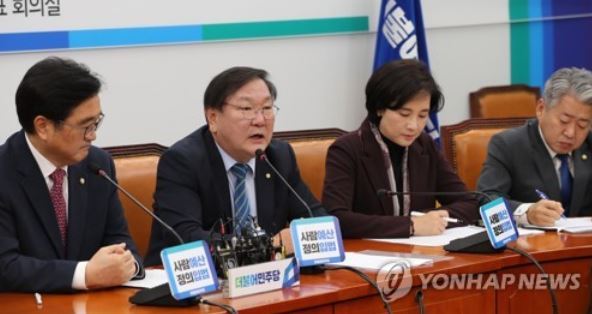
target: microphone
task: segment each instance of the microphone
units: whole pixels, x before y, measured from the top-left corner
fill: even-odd
[[[314,216],[310,207],[293,188],[287,181],[279,172],[268,159],[266,155],[263,151],[262,149],[257,149],[255,153],[257,157],[261,160],[265,161],[267,164],[281,180],[285,185],[298,200],[303,204],[306,209],[308,213],[310,218],[313,218]]]
[[[485,198],[488,202],[492,201],[491,197],[487,194],[483,192],[479,191],[467,191],[445,192],[429,192],[421,191],[423,192],[409,191],[393,191],[385,189],[378,189],[377,192],[377,196],[381,197],[385,196],[406,195],[417,195],[436,196],[440,195],[441,196],[455,196],[476,195]],[[477,200],[480,201],[480,199]]]
[[[134,304],[141,305],[177,306],[189,306],[197,304],[200,300],[196,298],[183,300],[180,301],[173,298],[170,293],[169,283],[165,283],[152,288],[141,290],[129,298],[129,301]],[[98,165],[94,162],[90,162],[87,167],[94,173],[104,178],[113,185],[120,191],[126,195],[130,200],[159,223],[163,227],[173,234],[180,244],[184,244],[184,242],[177,232],[170,226],[157,216],[114,180]]]
[[[173,234],[176,238],[180,244],[184,244],[184,242],[177,232],[170,226],[153,213],[152,211],[147,208],[138,200],[125,189],[122,187],[114,180],[102,169],[95,163],[91,162],[89,165],[89,169],[94,173],[104,178],[116,187],[120,191],[145,212],[151,216],[154,219],[163,227]]]

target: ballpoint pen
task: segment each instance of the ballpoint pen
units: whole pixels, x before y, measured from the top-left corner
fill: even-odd
[[[549,200],[549,197],[543,192],[538,189],[535,189],[535,193],[540,197],[538,198],[545,200]],[[561,214],[561,218],[567,218],[562,214]]]
[[[446,221],[452,223],[458,223],[463,222],[459,219],[453,218],[448,217],[446,218],[442,218]],[[426,214],[422,212],[412,211],[410,215],[416,217],[423,216]]]

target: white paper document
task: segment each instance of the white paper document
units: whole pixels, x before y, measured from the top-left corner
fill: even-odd
[[[330,263],[326,265],[343,266],[348,266],[356,268],[360,268],[372,270],[380,270],[384,265],[398,261],[405,261],[409,263],[411,267],[413,267],[425,264],[431,264],[433,259],[425,258],[397,257],[393,256],[389,256],[366,254],[355,252],[346,252],[345,254],[346,256],[344,262],[334,263]]]
[[[531,225],[527,225],[523,227],[529,228],[562,232],[579,233],[592,232],[592,217],[571,217],[569,218],[562,218],[555,222],[555,226],[547,227],[542,227]]]
[[[409,238],[378,239],[368,239],[368,240],[384,242],[391,243],[406,244],[411,245],[434,246],[441,246],[449,244],[453,240],[460,238],[466,237],[477,233],[485,231],[485,229],[481,227],[471,226],[464,226],[462,227],[458,227],[446,229],[442,234],[433,236],[413,236]]]
[[[145,269],[145,278],[140,280],[135,280],[127,282],[121,285],[127,287],[146,288],[152,288],[158,286],[162,284],[167,283],[167,278],[165,270],[161,269]]]

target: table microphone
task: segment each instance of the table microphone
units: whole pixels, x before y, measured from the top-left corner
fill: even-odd
[[[496,249],[491,245],[487,232],[483,231],[466,237],[453,240],[442,248],[450,252],[479,253],[499,253],[504,251],[504,248]],[[453,196],[476,195],[485,198],[488,203],[492,201],[491,197],[485,193],[480,191],[466,191],[446,192],[404,191],[393,191],[385,189],[380,189],[376,192],[379,197],[383,196],[406,195],[416,195]]]
[[[199,303],[199,298],[192,298],[178,301],[170,295],[169,283],[165,283],[155,287],[141,290],[129,298],[129,301],[134,304],[141,305],[177,306],[189,306]],[[88,164],[88,168],[94,173],[104,178],[124,194],[146,213],[159,223],[160,225],[173,234],[180,244],[184,244],[184,242],[176,231],[147,208],[138,200],[108,175],[100,166],[93,162]]]
[[[263,151],[262,149],[257,149],[255,153],[257,157],[261,160],[265,161],[267,164],[274,172],[291,192],[304,206],[306,209],[308,213],[310,218],[313,218],[314,216],[310,207],[309,206],[287,181],[273,165],[268,159],[266,155]]]

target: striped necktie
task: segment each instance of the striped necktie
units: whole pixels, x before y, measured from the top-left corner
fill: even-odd
[[[248,226],[250,222],[250,211],[249,200],[246,189],[246,182],[245,178],[249,170],[249,166],[245,164],[237,163],[232,166],[230,170],[235,177],[236,178],[234,186],[233,199],[234,197],[234,214],[235,228],[237,231]]]

